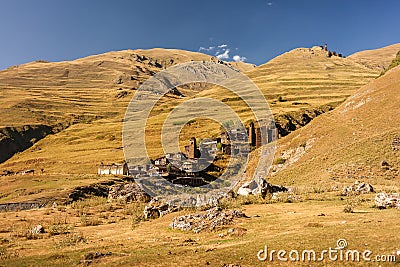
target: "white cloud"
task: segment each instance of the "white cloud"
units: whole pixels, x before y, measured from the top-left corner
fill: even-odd
[[[229,45],[224,44],[222,44],[217,47],[219,48],[225,48]]]
[[[230,50],[228,49],[227,49],[223,52],[225,53],[219,54],[218,54],[215,56],[219,59],[228,59],[230,58],[229,55]]]
[[[273,4],[273,2],[268,2],[267,4],[268,6],[272,6]]]
[[[211,51],[215,49],[215,46],[210,46],[207,48],[201,46],[199,49],[199,51]]]
[[[234,54],[233,59],[235,62],[242,62],[246,60],[247,60],[247,58],[243,56],[235,55]]]

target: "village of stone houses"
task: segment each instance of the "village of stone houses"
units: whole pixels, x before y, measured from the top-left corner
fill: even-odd
[[[121,175],[130,176],[134,178],[145,177],[162,176],[171,183],[194,187],[203,185],[219,178],[208,173],[219,172],[223,172],[222,168],[213,164],[213,162],[226,157],[228,161],[232,153],[233,156],[241,155],[245,157],[250,153],[249,149],[255,149],[260,148],[262,144],[270,143],[276,139],[278,134],[277,129],[273,126],[269,128],[265,126],[260,128],[255,128],[254,123],[250,122],[247,132],[243,132],[239,129],[223,130],[219,138],[203,138],[198,146],[195,136],[191,138],[185,147],[185,153],[168,153],[164,156],[152,160],[150,164],[130,166],[126,163],[99,164],[98,175]],[[229,138],[232,137],[238,141],[233,148]],[[262,137],[266,138],[262,143]]]

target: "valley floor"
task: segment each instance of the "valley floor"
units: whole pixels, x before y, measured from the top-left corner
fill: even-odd
[[[197,233],[169,229],[169,225],[175,216],[199,212],[194,210],[185,210],[148,221],[141,221],[142,204],[107,203],[105,198],[96,197],[77,202],[67,206],[61,206],[25,211],[0,213],[0,266],[75,266],[79,265],[102,266],[277,266],[371,266],[391,266],[397,264],[392,262],[377,262],[374,257],[378,255],[389,260],[394,254],[398,265],[400,261],[400,241],[398,220],[400,211],[395,209],[380,210],[373,207],[374,193],[363,195],[356,198],[343,197],[333,192],[306,193],[298,196],[303,200],[294,203],[276,202],[267,204],[254,197],[242,198],[225,204],[225,208],[241,209],[249,218],[238,219],[235,224],[213,231],[204,231]],[[273,260],[259,261],[256,254],[267,245],[269,251],[289,250],[314,250],[319,258],[321,251],[336,248],[338,239],[345,239],[348,245],[344,250],[372,251],[370,262],[362,261],[329,261],[327,254],[324,261],[320,262],[301,261],[296,263],[279,261],[275,252]],[[45,233],[33,235],[30,230],[39,223],[44,227]],[[349,204],[354,206],[354,213],[344,213],[344,207]]]

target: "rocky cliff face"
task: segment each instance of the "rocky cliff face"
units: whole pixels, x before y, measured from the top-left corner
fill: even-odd
[[[290,112],[284,114],[280,114],[275,116],[275,120],[279,135],[282,137],[287,135],[292,132],[308,124],[311,120],[318,116],[322,114],[330,111],[334,109],[340,102],[328,104],[316,108],[302,109],[298,111]]]
[[[10,127],[0,128],[0,163],[5,161],[13,156],[15,153],[23,151],[32,146],[36,142],[48,135],[54,133],[53,128],[49,126],[45,125],[24,125],[26,126],[14,127]]]

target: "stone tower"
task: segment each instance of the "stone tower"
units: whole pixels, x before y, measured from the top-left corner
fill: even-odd
[[[197,138],[193,137],[190,139],[190,143],[188,153],[188,157],[189,159],[193,159],[196,158],[197,154],[196,152],[197,148],[196,139]]]
[[[255,142],[255,147],[258,148],[267,143],[268,134],[266,126],[262,126],[262,127],[256,129],[255,132],[256,139]]]
[[[256,145],[256,134],[254,124],[255,123],[251,122],[248,130],[249,145],[255,147]]]

